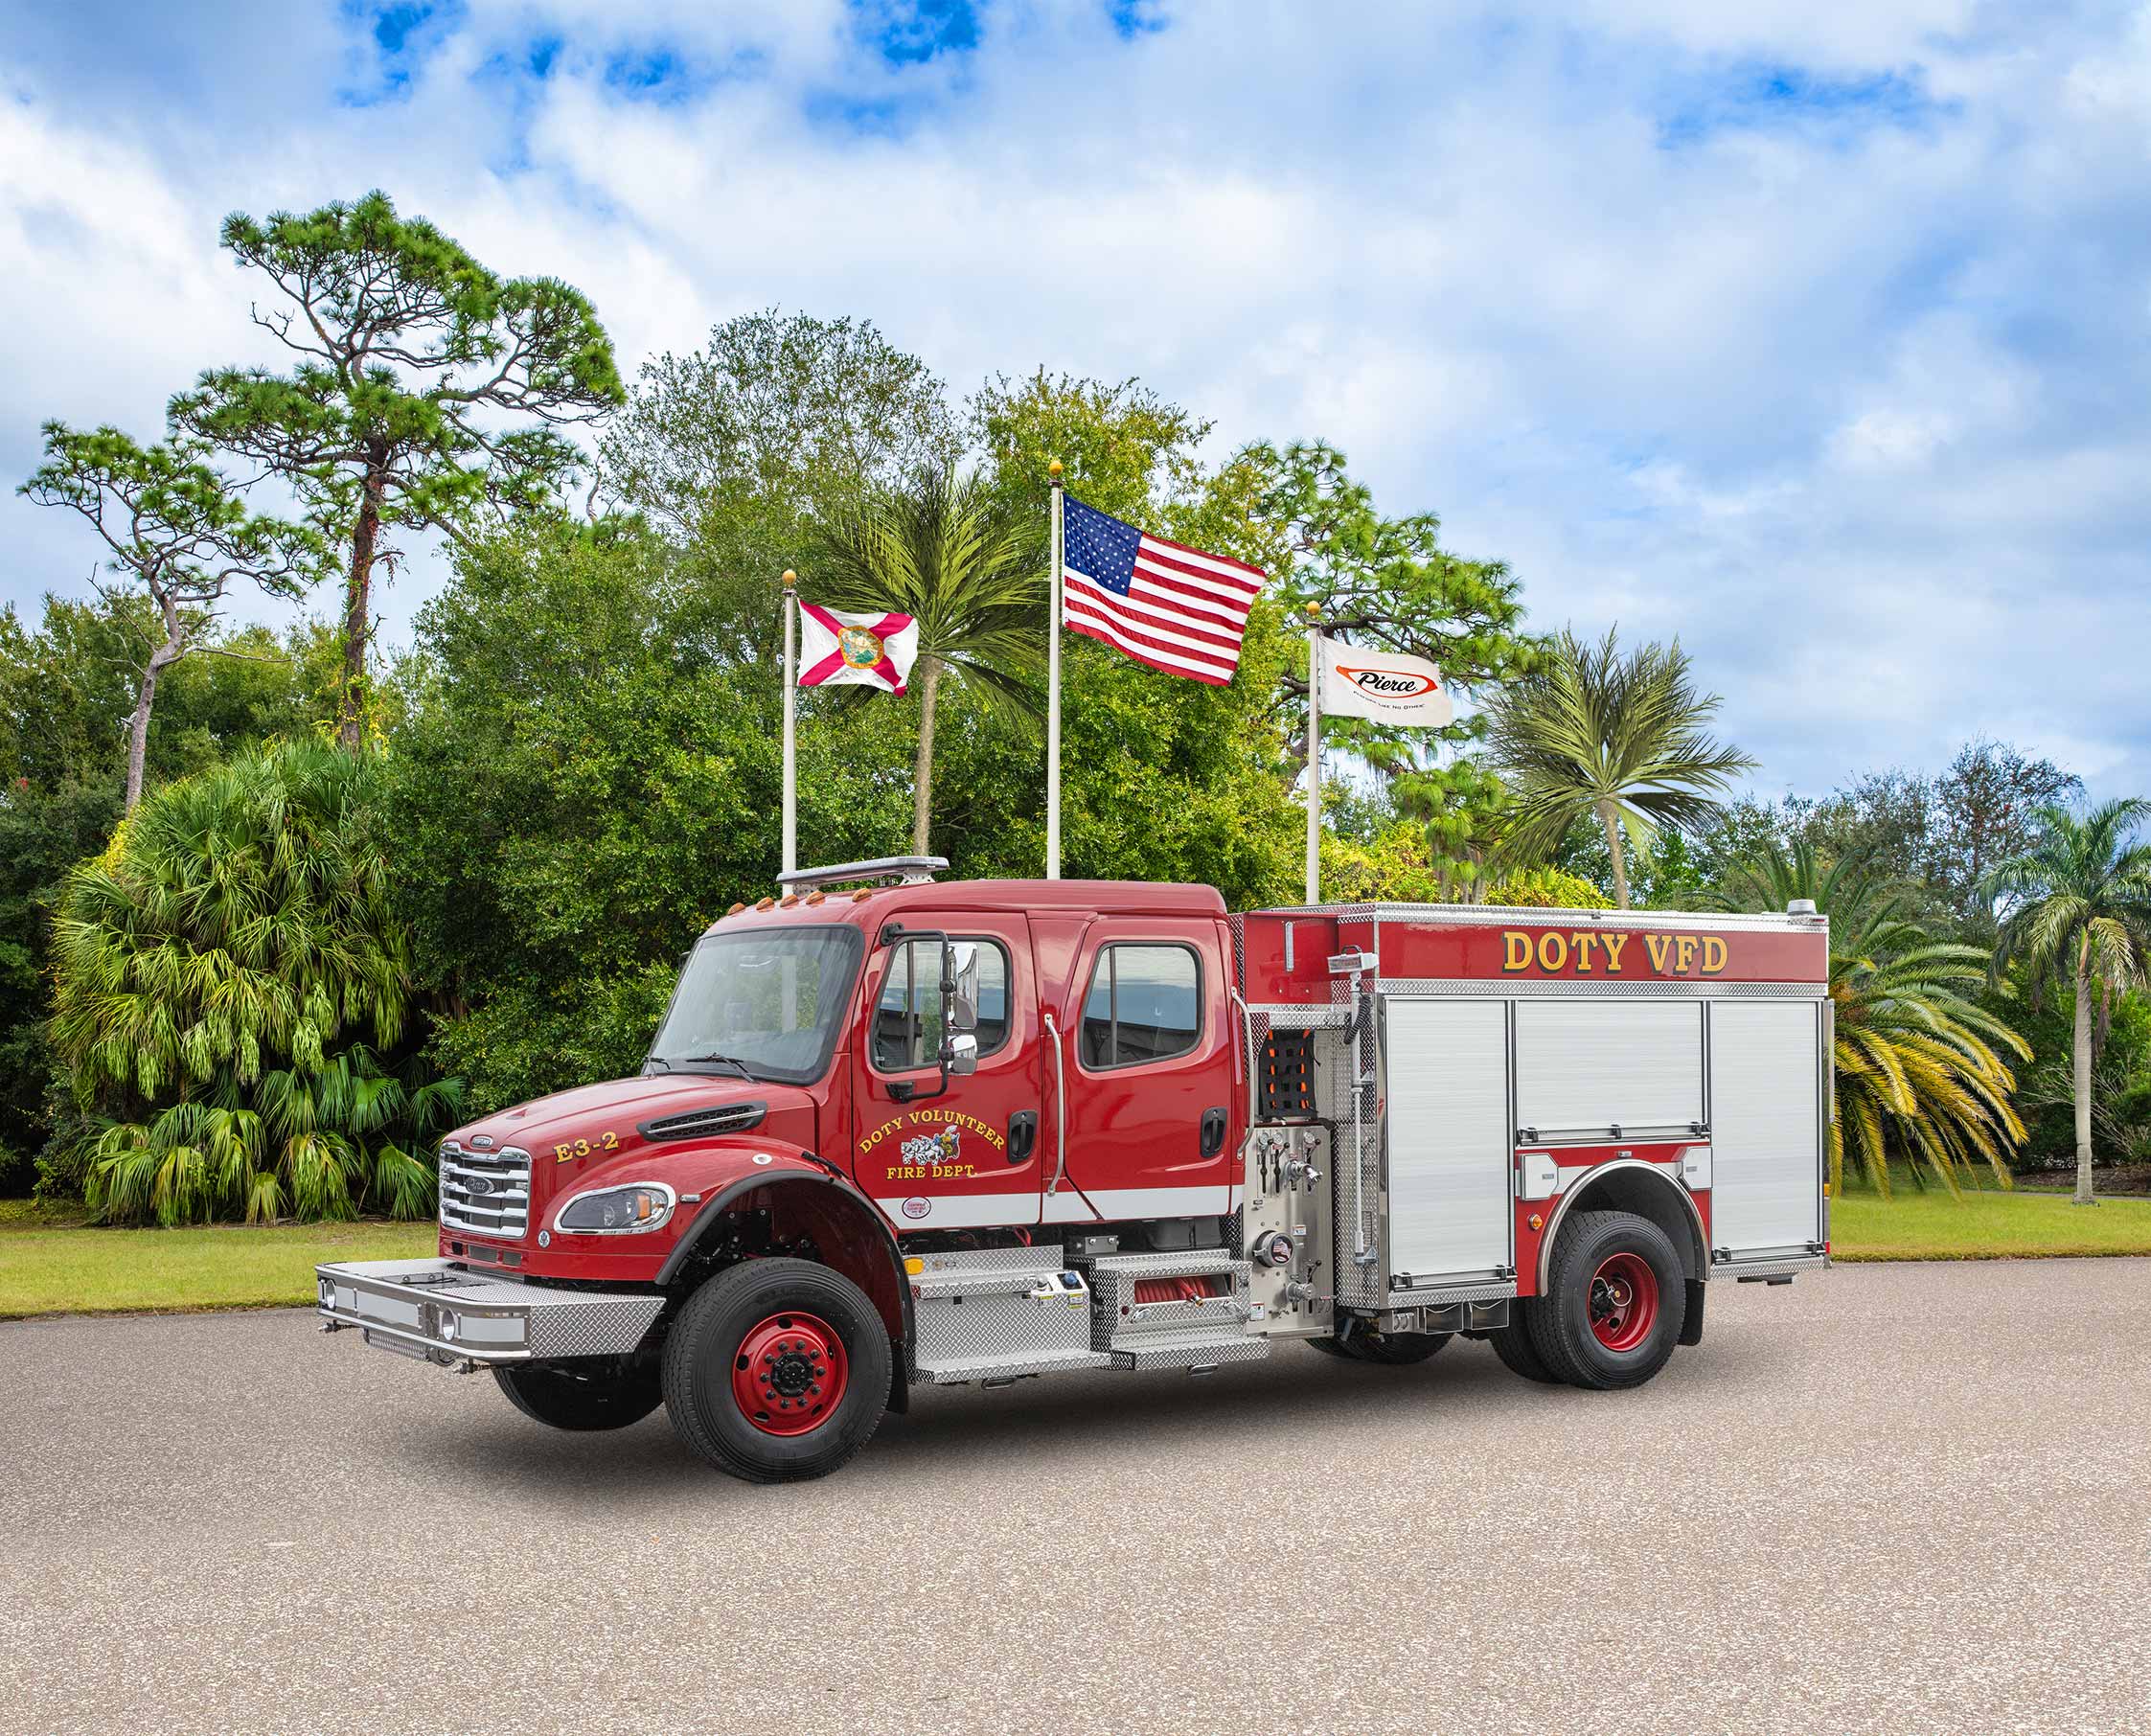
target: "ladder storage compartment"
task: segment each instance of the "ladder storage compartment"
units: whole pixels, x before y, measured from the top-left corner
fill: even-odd
[[[1821,1255],[1820,1193],[1823,1155],[1820,1056],[1822,1006],[1812,1000],[1715,1001],[1709,1015],[1713,1164],[1710,1236],[1715,1268],[1736,1272],[1744,1266]]]
[[[1111,1358],[1091,1346],[1091,1288],[1081,1272],[1063,1269],[1058,1246],[932,1252],[922,1257],[922,1270],[910,1276],[915,1324],[915,1367],[918,1379],[928,1383],[949,1384],[1111,1365]]]
[[[1100,1256],[1087,1262],[1095,1300],[1092,1346],[1121,1367],[1139,1369],[1202,1368],[1228,1361],[1262,1359],[1270,1354],[1270,1339],[1248,1334],[1250,1263],[1222,1249]]]

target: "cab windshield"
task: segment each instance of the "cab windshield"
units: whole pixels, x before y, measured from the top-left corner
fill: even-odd
[[[805,1084],[818,1077],[826,1066],[853,984],[861,949],[861,934],[850,925],[788,925],[706,936],[689,957],[652,1048],[649,1070],[729,1074],[762,1081]]]

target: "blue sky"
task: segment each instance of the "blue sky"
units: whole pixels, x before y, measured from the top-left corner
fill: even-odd
[[[127,7],[88,2],[0,16],[0,247],[13,304],[0,330],[0,473],[23,475],[46,416],[157,431],[165,398],[206,363],[264,357],[245,320],[248,287],[214,244],[218,218],[385,188],[504,270],[554,272],[593,294],[628,362],[696,346],[713,321],[766,306],[868,316],[960,390],[1035,366],[1146,381],[1216,421],[1218,445],[1322,436],[1344,447],[1388,511],[1436,510],[1454,548],[1513,562],[1538,624],[1682,637],[1770,790],[1818,791],[1865,768],[1934,765],[1979,732],[2055,756],[2105,792],[2151,791],[2151,10],[2142,6],[1581,0],[1541,7],[994,0],[551,0]],[[0,602],[82,590],[92,552],[69,523],[8,495]],[[387,630],[401,637],[441,569],[421,550],[386,594]]]

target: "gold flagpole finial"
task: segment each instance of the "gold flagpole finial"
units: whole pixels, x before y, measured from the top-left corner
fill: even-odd
[[[796,573],[788,568],[782,575],[782,583],[788,591],[793,588],[796,582]]]
[[[1306,605],[1306,613],[1311,623],[1319,620],[1321,613],[1321,605],[1316,602],[1309,602]]]
[[[1048,468],[1049,478],[1058,481],[1063,473],[1063,463],[1056,458],[1049,461]]]

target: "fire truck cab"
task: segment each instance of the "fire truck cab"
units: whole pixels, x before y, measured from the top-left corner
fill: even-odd
[[[446,1368],[490,1371],[519,1410],[562,1429],[621,1428],[664,1404],[686,1445],[718,1468],[758,1482],[826,1474],[850,1457],[916,1384],[1001,1383],[1068,1370],[1212,1370],[1293,1339],[1363,1362],[1417,1363],[1457,1336],[1486,1339],[1525,1379],[1605,1390],[1640,1384],[1701,1334],[1711,1281],[1784,1282],[1827,1264],[1831,1023],[1825,920],[1801,906],[1773,917],[1376,904],[1229,913],[1210,887],[1096,881],[938,881],[938,858],[898,858],[805,872],[712,924],[688,959],[641,1072],[512,1108],[459,1129],[442,1144],[438,1258],[319,1267],[321,1324]]]

